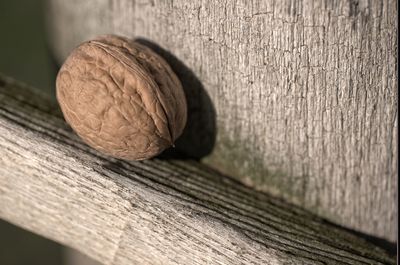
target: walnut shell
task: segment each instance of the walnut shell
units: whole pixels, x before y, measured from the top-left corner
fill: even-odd
[[[172,145],[175,140],[180,136],[185,126],[187,117],[187,109],[185,97],[180,81],[167,63],[158,55],[147,47],[118,36],[106,35],[83,43],[73,50],[59,71],[56,82],[56,93],[59,104],[66,120],[77,134],[89,145],[100,151],[118,158],[133,160],[140,160],[153,157]]]

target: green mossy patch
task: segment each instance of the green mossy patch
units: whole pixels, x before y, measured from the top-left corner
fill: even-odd
[[[212,154],[203,159],[203,162],[213,167],[223,173],[230,176],[251,187],[259,191],[262,191],[293,204],[305,208],[311,212],[321,215],[332,220],[338,220],[338,217],[332,216],[326,209],[322,209],[319,204],[311,205],[306,200],[306,181],[310,178],[307,176],[292,176],[288,173],[281,170],[270,170],[263,160],[262,155],[251,150],[244,142],[238,141],[233,141],[227,137],[224,137],[224,132],[219,132],[217,143],[213,150]]]

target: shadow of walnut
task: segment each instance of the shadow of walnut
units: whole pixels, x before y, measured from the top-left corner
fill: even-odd
[[[185,93],[188,110],[187,124],[182,134],[175,143],[175,148],[169,148],[160,155],[165,158],[178,157],[182,158],[187,157],[199,159],[211,153],[215,144],[216,132],[216,114],[215,109],[210,98],[202,84],[192,71],[182,62],[172,54],[158,45],[146,39],[139,38],[134,41],[150,48],[168,62],[171,67],[180,80]]]

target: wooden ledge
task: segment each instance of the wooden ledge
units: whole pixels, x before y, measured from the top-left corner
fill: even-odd
[[[78,139],[64,122],[57,109],[50,101],[33,90],[6,77],[0,77],[0,218],[81,251],[97,260],[107,264],[215,264],[395,264],[394,260],[382,250],[298,208],[284,203],[265,194],[256,192],[225,176],[195,161],[156,159],[140,162],[127,162],[106,157],[89,148]]]

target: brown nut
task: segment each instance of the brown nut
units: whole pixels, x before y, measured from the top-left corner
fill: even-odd
[[[175,140],[182,134],[187,118],[187,108],[184,92],[180,82],[168,64],[159,56],[147,47],[118,36],[106,35],[83,43],[73,50],[59,71],[56,82],[57,98],[62,111],[66,120],[77,134],[88,144],[98,150],[118,158],[133,160],[140,160],[153,157],[172,145]]]

